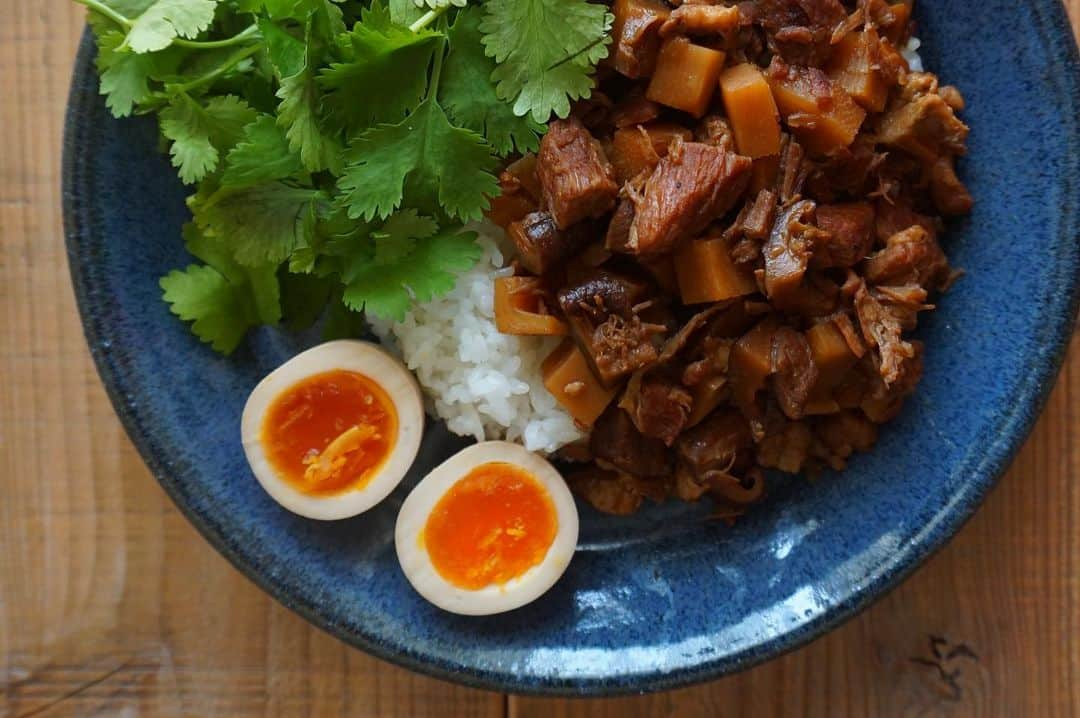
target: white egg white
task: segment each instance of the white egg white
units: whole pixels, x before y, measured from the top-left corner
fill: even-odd
[[[264,378],[253,390],[245,406],[241,421],[242,442],[249,463],[256,478],[271,497],[288,510],[311,519],[333,520],[351,517],[368,510],[387,496],[398,484],[414,462],[423,433],[424,413],[420,390],[413,376],[401,363],[374,343],[350,340],[340,340],[319,345],[294,357]],[[305,494],[281,477],[268,458],[261,440],[264,417],[275,400],[292,386],[311,376],[335,370],[353,371],[365,376],[381,387],[394,405],[397,415],[398,434],[390,455],[377,472],[363,487],[323,496]]]
[[[444,610],[463,615],[487,615],[509,611],[531,602],[551,588],[568,567],[576,547],[579,525],[575,502],[564,480],[549,462],[518,444],[500,441],[492,441],[474,445],[461,451],[434,469],[416,486],[403,503],[396,522],[395,543],[399,562],[407,579],[424,598]],[[491,462],[503,462],[519,467],[534,477],[547,491],[554,505],[558,524],[555,537],[543,560],[521,576],[501,585],[490,585],[478,590],[463,589],[449,582],[439,574],[424,546],[423,535],[428,518],[435,506],[451,487],[477,467]]]

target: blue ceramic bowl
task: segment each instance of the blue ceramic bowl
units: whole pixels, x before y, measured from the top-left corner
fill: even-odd
[[[551,592],[530,606],[496,618],[462,618],[438,611],[412,591],[394,558],[393,525],[402,498],[419,477],[461,443],[432,426],[412,474],[384,504],[357,519],[328,524],[301,519],[279,508],[259,487],[246,465],[238,434],[240,408],[259,378],[314,340],[266,329],[228,360],[200,344],[161,302],[157,281],[166,271],[189,263],[180,240],[185,194],[166,158],[157,152],[153,121],[111,119],[97,90],[91,41],[84,41],[75,71],[65,140],[64,198],[70,268],[91,352],[125,428],[164,488],[209,542],[275,598],[341,639],[382,658],[438,677],[492,689],[544,694],[610,694],[665,689],[744,669],[804,643],[844,621],[903,578],[958,530],[994,484],[1031,428],[1059,368],[1076,313],[1080,259],[1080,88],[1076,48],[1059,0],[923,0],[918,13],[927,65],[964,90],[973,132],[963,174],[978,201],[974,215],[949,233],[946,247],[954,263],[968,272],[919,330],[928,347],[925,379],[900,418],[886,429],[876,450],[853,461],[849,471],[810,484],[799,479],[776,484],[768,501],[733,528],[704,521],[701,507],[672,504],[651,508],[630,519],[607,519],[583,507],[580,548],[566,575]]]

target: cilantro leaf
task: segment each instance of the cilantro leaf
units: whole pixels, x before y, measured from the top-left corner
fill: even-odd
[[[198,227],[210,238],[215,238],[229,246],[237,263],[246,266],[255,266],[269,263],[276,264],[286,259],[294,249],[308,243],[313,233],[316,201],[322,196],[319,191],[311,188],[295,187],[279,182],[270,182],[239,190],[222,190],[208,198],[197,194],[188,201]]]
[[[414,250],[418,240],[429,238],[438,231],[438,224],[431,218],[418,216],[417,211],[409,209],[398,213],[390,217],[379,230],[370,234],[375,246],[373,261],[377,265],[391,265],[402,260]]]
[[[193,322],[192,330],[203,342],[211,344],[214,349],[227,355],[234,351],[251,325],[244,313],[244,309],[236,290],[221,273],[209,266],[192,264],[184,270],[174,270],[160,279],[159,284],[163,292],[163,298],[170,306],[170,310],[182,320]]]
[[[343,278],[346,284],[343,296],[344,305],[355,311],[363,311],[380,318],[402,321],[413,301],[426,302],[453,289],[456,274],[472,266],[480,256],[480,249],[475,243],[476,233],[461,232],[459,228],[451,228],[417,242],[411,251],[391,262],[380,264],[372,262],[362,254],[346,268]]]
[[[351,132],[365,129],[374,122],[398,121],[421,101],[427,84],[427,71],[439,34],[428,30],[414,32],[393,23],[387,7],[377,0],[370,7],[363,9],[360,22],[338,41],[345,59],[322,70],[319,75],[320,86],[326,91],[324,102],[329,118],[335,125]]]
[[[546,122],[552,113],[565,118],[570,112],[570,101],[590,95],[593,84],[591,73],[594,64],[608,55],[605,41],[613,19],[606,6],[581,0],[488,0],[485,5],[485,15],[480,26],[487,55],[499,64],[492,76],[500,99],[514,102],[513,111],[518,115],[530,114],[536,122]]]
[[[335,5],[319,0],[326,8],[313,11],[309,14],[305,32],[306,47],[302,65],[296,62],[296,56],[283,36],[278,36],[278,50],[271,54],[271,61],[280,74],[281,84],[277,92],[281,103],[278,107],[278,124],[284,127],[289,146],[300,153],[300,162],[311,172],[329,171],[335,174],[341,174],[341,146],[337,138],[323,131],[322,122],[318,109],[322,103],[322,96],[315,81],[315,67],[322,55],[324,41],[320,39],[321,33],[333,31],[341,22],[341,11]]]
[[[299,157],[289,146],[287,139],[273,117],[269,115],[260,115],[256,120],[244,128],[243,137],[228,154],[225,163],[225,171],[221,180],[223,186],[240,186],[256,184],[267,181],[286,178],[300,171],[302,167]]]
[[[401,123],[376,126],[360,135],[352,147],[352,159],[339,183],[349,216],[355,218],[387,217],[404,202],[409,206],[433,214],[441,207],[448,216],[464,220],[480,218],[489,205],[488,197],[498,194],[498,183],[492,172],[498,162],[481,136],[472,131],[452,125],[439,105],[429,98]]]
[[[278,110],[278,123],[285,128],[290,147],[299,152],[304,167],[313,172],[328,168],[336,174],[340,172],[340,145],[335,138],[324,133],[320,126],[320,121],[315,109],[319,100],[319,95],[313,74],[306,69],[295,75],[282,80],[276,96],[281,100]]]
[[[193,321],[192,331],[203,341],[222,353],[229,354],[234,350],[250,327],[260,324],[276,324],[281,318],[280,292],[275,265],[246,268],[237,265],[218,244],[189,223],[183,231],[188,251],[206,265],[189,265],[185,270],[174,270],[160,280],[163,296],[173,313],[186,321]]]
[[[279,25],[263,17],[258,23],[259,29],[266,43],[267,54],[279,77],[283,78],[297,75],[305,69],[307,58],[307,48],[303,39],[297,38]]]
[[[192,39],[209,27],[213,20],[218,0],[156,0],[150,4],[133,20],[125,42],[136,53],[154,52],[166,48],[178,37]]]
[[[231,148],[238,140],[245,125],[255,119],[256,112],[242,100],[230,95],[212,97],[204,107],[184,93],[177,96],[160,114],[160,128],[163,135],[173,143],[170,151],[173,165],[178,168],[182,181],[189,184],[200,180],[216,170],[220,154]]]
[[[96,62],[100,76],[100,93],[106,97],[106,105],[115,117],[129,116],[136,105],[148,97],[150,93],[149,81],[153,70],[154,62],[151,57],[118,50],[124,41],[124,34],[114,30],[97,35],[98,54]]]
[[[478,8],[468,8],[458,14],[449,32],[450,52],[445,61],[440,88],[440,98],[450,116],[460,125],[484,135],[497,154],[505,156],[515,150],[524,153],[538,149],[538,135],[545,129],[530,116],[520,117],[514,114],[513,106],[499,98],[490,79],[496,68],[495,62],[485,54],[480,29],[483,12]]]
[[[397,24],[407,27],[424,15],[425,9],[416,5],[413,0],[389,0],[389,9],[392,21]]]

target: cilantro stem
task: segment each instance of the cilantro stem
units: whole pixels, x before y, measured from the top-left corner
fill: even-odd
[[[230,70],[240,62],[263,49],[264,44],[260,42],[241,49],[234,53],[219,65],[210,71],[185,83],[179,85],[165,86],[170,93],[181,93],[186,92],[211,82]]]
[[[207,41],[200,41],[188,40],[181,38],[177,38],[173,40],[173,44],[178,46],[195,49],[214,49],[227,47],[241,43],[258,35],[259,31],[257,25],[254,24],[249,26],[242,31],[231,37],[219,40]]]
[[[201,41],[176,38],[172,41],[173,45],[194,49],[217,49],[242,43],[258,34],[258,26],[253,24],[232,37],[216,40]],[[83,5],[89,10],[97,13],[107,18],[125,30],[130,30],[135,22],[98,0],[74,0]]]
[[[416,32],[425,28],[445,13],[449,9],[449,4],[428,11],[407,28],[412,32]]]
[[[75,0],[75,2],[83,5],[89,9],[107,18],[126,29],[130,28],[132,21],[103,3],[96,0]]]

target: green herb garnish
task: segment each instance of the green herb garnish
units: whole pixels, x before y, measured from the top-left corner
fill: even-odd
[[[182,231],[187,250],[200,262],[161,278],[164,299],[198,337],[227,355],[253,326],[282,323],[295,330],[325,314],[335,334],[355,325],[358,312],[400,320],[414,301],[427,302],[453,288],[456,274],[474,264],[480,252],[464,223],[480,218],[499,189],[495,171],[507,155],[535,150],[551,116],[566,117],[573,99],[590,96],[594,64],[605,56],[611,17],[605,6],[585,0],[141,0],[75,0],[86,6],[98,43],[102,94],[115,117],[155,113],[173,165],[194,191],[187,201],[194,218]]]

